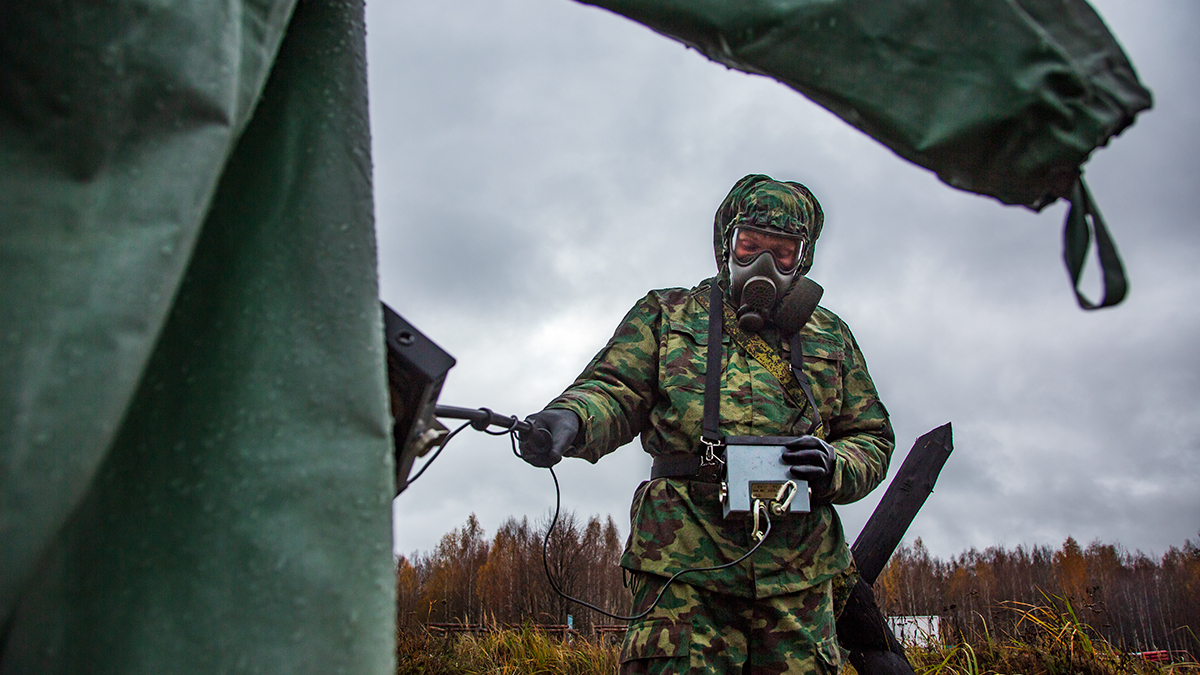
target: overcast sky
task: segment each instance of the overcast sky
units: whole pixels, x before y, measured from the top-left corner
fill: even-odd
[[[1154,94],[1156,106],[1085,165],[1088,184],[1121,249],[1132,285],[1129,298],[1115,309],[1086,313],[1076,307],[1060,258],[1064,203],[1037,213],[952,189],[795,92],[769,79],[731,71],[625,18],[567,0],[449,0],[423,3],[374,1],[368,4],[368,39],[381,291],[382,298],[457,359],[439,402],[525,416],[536,411],[567,386],[608,338],[625,312],[650,289],[692,285],[713,273],[712,214],[733,183],[748,172],[807,183],[821,202],[827,219],[810,276],[826,288],[823,302],[854,330],[898,435],[891,477],[918,435],[950,421],[956,448],[906,539],[921,537],[934,553],[946,558],[971,547],[1060,544],[1069,534],[1084,544],[1096,539],[1155,554],[1200,534],[1200,233],[1200,206],[1200,3],[1163,0],[1093,2]],[[554,503],[551,477],[513,457],[507,439],[466,430],[394,505],[396,552],[431,551],[443,534],[476,513],[490,537],[508,516],[542,518]],[[593,465],[577,459],[560,463],[564,506],[583,516],[611,514],[626,534],[630,494],[648,472],[649,460],[636,441]],[[883,492],[840,510],[852,541]]]

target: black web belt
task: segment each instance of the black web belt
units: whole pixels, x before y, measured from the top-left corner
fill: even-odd
[[[651,480],[659,478],[685,478],[696,481],[715,483],[720,482],[724,470],[721,464],[703,464],[701,456],[692,454],[668,454],[654,457],[650,476]]]

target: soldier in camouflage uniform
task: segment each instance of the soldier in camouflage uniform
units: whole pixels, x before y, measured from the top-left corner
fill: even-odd
[[[810,432],[816,416],[796,389],[791,371],[776,376],[736,339],[736,268],[766,252],[777,267],[804,275],[812,264],[814,244],[824,221],[818,202],[804,186],[754,174],[739,181],[717,211],[713,234],[719,274],[690,289],[653,290],[626,315],[612,338],[563,394],[527,421],[550,434],[551,444],[536,444],[522,438],[521,456],[536,466],[551,466],[565,454],[593,462],[639,435],[643,449],[654,457],[701,456],[710,283],[720,283],[726,303],[719,416],[720,431],[723,435],[792,437],[782,459],[812,487],[812,512],[775,517],[770,535],[750,559],[731,568],[685,575],[670,586],[658,607],[630,625],[621,652],[622,673],[835,673],[844,659],[835,637],[835,586],[853,572],[851,557],[834,504],[850,503],[863,497],[884,479],[895,440],[887,416],[850,329],[834,314],[818,306],[800,332],[805,372],[823,424]],[[722,516],[716,467],[704,466],[691,476],[656,478],[639,485],[631,506],[631,531],[620,565],[633,572],[634,614],[649,607],[668,577],[684,568],[715,566],[735,560],[751,548],[749,515]],[[791,342],[770,318],[754,334],[787,362]]]

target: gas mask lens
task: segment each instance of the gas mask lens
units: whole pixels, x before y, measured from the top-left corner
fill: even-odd
[[[763,252],[769,253],[776,268],[780,274],[789,274],[797,268],[803,255],[803,239],[798,235],[792,235],[779,232],[770,232],[756,228],[738,227],[734,233],[733,256],[741,265],[749,265]]]

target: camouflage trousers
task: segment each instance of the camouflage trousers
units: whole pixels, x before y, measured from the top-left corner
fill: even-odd
[[[836,673],[844,658],[836,640],[832,581],[792,594],[756,599],[719,594],[676,581],[668,587],[659,605],[644,618],[630,624],[622,646],[620,671],[623,675],[642,674],[669,674],[822,675]],[[635,573],[633,578],[634,614],[644,611],[653,602],[667,579],[655,575]]]

